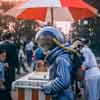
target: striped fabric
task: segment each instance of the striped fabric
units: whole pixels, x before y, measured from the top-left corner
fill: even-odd
[[[48,75],[48,73],[46,72],[35,72],[31,73],[25,76],[20,79],[19,79],[14,82],[13,82],[12,86],[12,90],[13,88],[16,89],[16,92],[18,100],[51,100],[49,96],[46,96],[43,92],[42,93],[40,89],[42,88],[40,86],[47,83],[49,78]]]
[[[25,19],[38,20],[47,21],[51,21],[52,18],[52,16],[54,21],[71,21],[78,20],[90,17],[95,16],[97,12],[97,10],[86,3],[84,1],[80,0],[28,0],[28,1],[23,4],[22,4],[11,9],[6,12],[5,14],[13,16],[20,19]],[[52,11],[51,9],[52,7]]]
[[[72,67],[70,63],[69,54],[64,52],[64,50],[58,47],[57,47],[53,49],[49,54],[46,59],[47,62],[49,66],[49,71],[50,75],[49,77],[51,81],[46,84],[44,84],[43,89],[45,94],[51,95],[53,100],[74,100],[73,96],[73,92],[71,88],[70,87],[71,84],[69,83],[71,82],[70,71]]]
[[[18,96],[18,100],[51,100],[49,96],[43,95],[45,94],[40,91],[33,89],[23,89],[19,88],[18,90],[17,88]]]

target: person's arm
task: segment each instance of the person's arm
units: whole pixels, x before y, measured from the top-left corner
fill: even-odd
[[[70,84],[70,74],[69,67],[70,65],[68,61],[62,57],[58,57],[56,61],[57,68],[56,72],[57,74],[56,78],[48,83],[42,87],[45,94],[50,94],[48,95],[52,94],[55,94],[62,90],[69,88]]]
[[[84,70],[88,67],[90,58],[87,50],[84,50],[83,55],[85,60],[84,61],[82,65],[82,67]]]

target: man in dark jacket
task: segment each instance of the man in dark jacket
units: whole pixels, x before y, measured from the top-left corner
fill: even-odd
[[[1,46],[4,50],[5,48],[6,54],[7,52],[6,63],[8,63],[8,66],[5,71],[5,86],[9,93],[10,93],[11,89],[12,82],[15,80],[15,69],[18,65],[18,54],[16,46],[17,45],[13,44],[15,43],[10,40],[11,36],[11,35],[12,34],[8,33],[4,35],[3,38],[4,40],[2,44],[1,45]]]

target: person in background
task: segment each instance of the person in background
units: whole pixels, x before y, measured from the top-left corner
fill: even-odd
[[[45,68],[44,63],[44,61],[45,55],[43,51],[39,46],[34,52],[34,69],[33,67],[34,70],[38,69],[39,66],[42,67],[44,66]]]
[[[82,97],[82,87],[83,87],[83,84],[82,84],[84,79],[84,70],[82,70],[82,67],[80,66],[80,70],[78,72],[77,76],[81,76],[82,78],[80,80],[75,80],[73,85],[74,87],[73,88],[75,92],[75,96],[76,96],[76,98],[79,98]],[[82,62],[83,63],[83,61],[86,59],[83,57],[83,54],[81,53],[80,47],[81,47],[82,44],[78,38],[74,39],[73,42],[71,46],[72,46],[72,48],[74,48],[77,52],[80,53],[81,56]],[[77,60],[78,61],[78,60]],[[79,63],[79,62],[78,62]],[[81,65],[82,65],[82,64]]]
[[[5,85],[6,89],[8,92],[9,94],[11,91],[11,87],[12,83],[15,79],[15,70],[18,66],[19,65],[18,58],[18,54],[17,49],[15,43],[14,44],[11,40],[12,35],[9,33],[7,33],[3,35],[3,39],[4,39],[3,43],[0,45],[2,49],[4,49],[6,52],[7,56],[5,62],[9,64],[7,65],[10,67],[6,67],[5,70]]]
[[[19,66],[17,70],[17,74],[18,74],[22,73],[20,71],[22,67],[24,72],[28,72],[28,71],[25,66],[25,60],[26,58],[24,52],[24,48],[22,44],[20,47],[18,56],[19,60]]]
[[[33,45],[34,47],[33,41],[28,41],[28,42],[25,47],[25,50],[27,58],[27,63],[30,68],[32,63],[32,59],[33,51],[32,53],[33,49]]]
[[[5,67],[9,67],[7,66],[5,66],[4,62],[6,58],[6,53],[4,49],[0,48],[0,99],[3,100],[11,100],[10,92],[9,94],[6,90],[5,84],[4,86],[5,80]],[[7,64],[6,63],[6,65],[7,65]]]
[[[85,91],[84,90],[85,96],[85,100],[98,100],[100,97],[100,71],[97,65],[96,58],[94,54],[90,48],[88,46],[88,40],[81,38],[80,39],[80,48],[81,52],[83,55],[85,59],[82,65],[82,69],[85,71],[85,75],[84,86],[85,86],[84,89]]]
[[[34,44],[33,50],[33,54],[32,61],[33,59],[32,66],[34,72],[37,68],[39,64],[40,65],[44,63],[45,54],[44,54],[42,49],[40,48],[36,42]]]
[[[56,28],[48,26],[49,27],[45,27],[39,31],[36,35],[36,41],[41,49],[42,49],[45,54],[46,52],[46,56],[45,60],[48,65],[49,71],[49,77],[50,81],[46,84],[45,83],[42,87],[41,85],[42,90],[46,95],[50,95],[52,98],[52,100],[74,100],[73,94],[71,86],[71,76],[70,71],[71,73],[71,66],[72,68],[70,61],[69,54],[64,52],[64,50],[57,45],[54,41],[54,39],[55,39],[61,43],[62,45],[65,42],[64,39],[63,35],[59,32]]]
[[[33,52],[32,59],[32,70],[35,71],[36,69],[35,70],[36,66],[36,62],[35,55],[35,51],[38,47],[38,45],[35,41],[34,44],[32,52]]]

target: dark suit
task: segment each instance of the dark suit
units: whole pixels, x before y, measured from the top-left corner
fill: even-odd
[[[6,89],[10,91],[11,89],[11,85],[12,83],[15,79],[15,69],[18,65],[18,54],[17,49],[15,44],[10,41],[4,41],[1,46],[3,47],[1,48],[4,48],[7,54],[6,62],[9,64],[9,68],[6,68],[5,73],[5,83]]]

